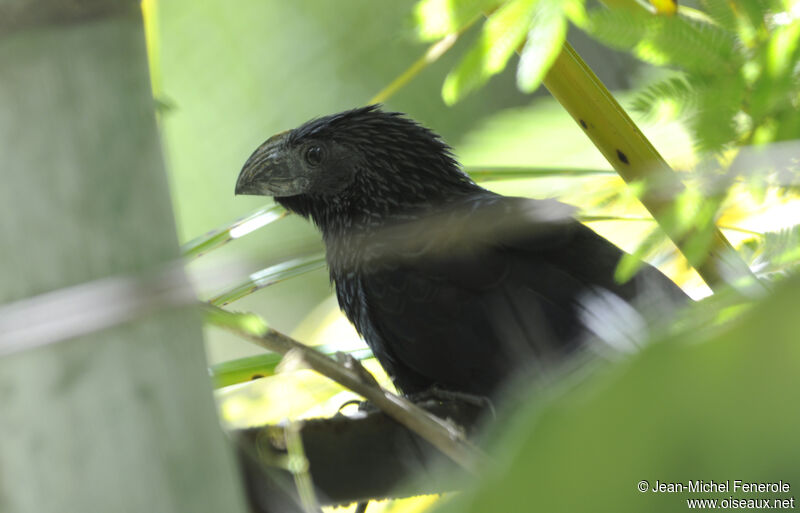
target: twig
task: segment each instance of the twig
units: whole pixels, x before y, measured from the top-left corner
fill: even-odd
[[[394,95],[395,93],[414,79],[418,75],[431,64],[435,62],[454,45],[458,38],[476,22],[481,17],[477,16],[455,32],[447,35],[430,46],[425,53],[400,75],[369,100],[370,104],[380,103],[384,102]]]
[[[236,323],[221,321],[220,316],[224,319],[244,315],[232,313],[214,306],[206,305],[212,323],[264,348],[284,355],[292,351],[300,354],[305,362],[310,368],[360,395],[410,430],[421,437],[468,471],[475,473],[488,458],[486,454],[465,438],[463,430],[449,422],[433,415],[406,399],[381,388],[356,359],[350,357],[339,362],[301,343],[286,335],[266,326],[262,319],[254,314],[246,314],[250,320],[260,322],[260,326],[251,330],[244,329]]]

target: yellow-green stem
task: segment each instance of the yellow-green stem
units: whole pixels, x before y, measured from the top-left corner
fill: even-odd
[[[684,249],[684,243],[691,238],[691,232],[677,230],[670,217],[674,215],[673,204],[678,194],[684,190],[684,186],[676,174],[652,145],[596,76],[569,44],[565,43],[564,48],[544,80],[544,85],[583,129],[589,138],[628,184],[641,184],[644,189],[639,199],[679,248]],[[740,277],[750,274],[746,264],[738,258],[730,244],[718,228],[714,227],[710,255],[695,268],[705,282],[714,290],[726,282],[723,278]]]

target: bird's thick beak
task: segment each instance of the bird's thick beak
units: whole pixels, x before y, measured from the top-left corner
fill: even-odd
[[[245,163],[238,177],[235,189],[235,195],[290,196],[300,194],[306,191],[309,182],[308,178],[297,173],[289,160],[289,153],[285,148],[285,139],[288,132],[283,132],[272,137],[255,150]]]

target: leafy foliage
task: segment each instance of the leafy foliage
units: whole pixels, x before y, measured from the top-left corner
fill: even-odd
[[[714,153],[739,144],[761,143],[798,138],[800,127],[795,114],[800,100],[800,24],[780,1],[725,2],[709,0],[702,2],[705,12],[690,11],[680,16],[655,16],[643,10],[611,9],[594,9],[588,14],[587,31],[601,41],[616,48],[628,50],[645,62],[674,69],[679,73],[645,89],[631,105],[635,110],[652,115],[663,102],[671,102],[677,107],[673,110],[685,116],[699,150]]]
[[[796,225],[776,231],[764,233],[762,237],[754,238],[745,242],[741,250],[744,255],[758,274],[769,277],[775,274],[782,275],[798,267],[800,260],[800,225]]]
[[[673,16],[673,2],[652,2],[656,13],[622,2],[612,8],[595,8],[586,13],[581,0],[562,2],[551,0],[420,0],[414,11],[418,35],[423,40],[437,39],[459,32],[483,13],[488,15],[480,36],[445,79],[441,95],[447,104],[455,104],[505,68],[515,51],[521,51],[516,81],[521,91],[530,92],[538,87],[564,43],[568,18],[598,40],[614,48],[626,50],[648,63],[673,69],[677,74],[646,88],[632,104],[634,110],[651,115],[666,102],[674,104],[673,114],[684,114],[699,151],[715,153],[735,145],[794,139],[800,135],[800,122],[794,113],[800,104],[800,27],[790,2],[767,0],[733,2],[710,0],[701,1],[703,10],[682,9]]]
[[[531,92],[536,89],[558,54],[565,40],[567,26],[565,4],[573,3],[556,0],[507,0],[488,16],[479,38],[453,70],[447,75],[442,90],[442,97],[446,103],[453,104],[464,98],[467,94],[485,84],[490,77],[502,71],[514,53],[522,48],[516,83],[523,92]],[[441,37],[459,32],[482,12],[486,13],[501,2],[484,0],[466,0],[446,2],[439,0],[421,0],[415,10],[418,32],[422,39]]]
[[[495,8],[502,1],[498,0],[464,0],[455,2],[448,0],[421,0],[414,8],[414,17],[418,35],[420,39],[427,41],[443,38],[450,34],[458,32],[475,18],[486,12]]]
[[[448,74],[443,85],[442,96],[446,103],[453,104],[462,98],[465,94],[482,85],[493,75],[503,70],[508,60],[527,35],[527,29],[533,14],[534,0],[512,0],[501,7],[487,19],[479,40],[470,50],[455,69]]]
[[[520,90],[529,93],[534,91],[539,85],[560,51],[566,36],[567,22],[561,10],[561,3],[557,0],[540,0],[531,20],[527,40],[521,52],[517,76],[517,83]]]

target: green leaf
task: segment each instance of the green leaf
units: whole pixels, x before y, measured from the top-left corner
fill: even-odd
[[[784,273],[800,266],[800,225],[795,225],[777,231],[764,233],[762,237],[751,239],[744,244],[741,250],[749,263],[754,267],[754,271],[760,275],[775,273]]]
[[[736,2],[736,7],[744,12],[744,17],[749,23],[755,33],[766,31],[766,19],[767,13],[771,10],[781,10],[778,2],[770,0],[745,0]]]
[[[243,331],[258,336],[262,336],[268,330],[268,326],[263,318],[255,314],[249,313],[244,313],[230,312],[214,306],[207,306],[204,310],[206,321],[210,324],[221,327],[232,327],[240,331]]]
[[[717,74],[736,71],[737,66],[741,59],[735,48],[735,39],[733,34],[711,24],[690,18],[657,16],[651,21],[649,35],[636,46],[636,53],[639,58],[654,64],[671,64],[686,70],[707,74]]]
[[[736,13],[731,2],[727,1],[713,0],[701,0],[701,5],[710,18],[720,26],[730,31],[736,31],[738,24]]]
[[[275,353],[267,353],[250,357],[227,361],[210,367],[209,371],[215,388],[221,388],[250,381],[257,379],[274,375],[276,367],[282,359],[282,355]]]
[[[537,88],[559,54],[566,38],[567,24],[561,5],[560,0],[539,0],[536,5],[526,43],[521,54],[517,72],[517,84],[520,90],[527,93],[531,93]]]
[[[794,23],[777,27],[771,34],[769,39],[762,49],[758,59],[759,66],[762,70],[754,84],[750,101],[749,112],[757,121],[787,110],[792,112],[796,116],[796,104],[800,88],[797,71],[797,63],[800,56],[800,23]]]
[[[455,68],[446,77],[442,91],[443,100],[450,106],[462,99],[470,92],[485,84],[491,76],[501,72],[505,67],[508,60],[524,39],[528,31],[536,0],[511,0],[492,14],[485,23],[478,40]]]
[[[219,388],[239,384],[274,375],[277,367],[284,357],[277,353],[267,353],[224,362],[208,368],[215,388]],[[343,352],[349,354],[358,360],[362,360],[372,357],[372,353],[367,347]],[[340,351],[337,347],[327,345],[315,348],[322,353],[331,356]]]
[[[218,306],[226,305],[244,297],[260,289],[290,278],[325,267],[325,259],[323,255],[315,254],[294,259],[274,265],[253,274],[244,282],[239,284],[209,300],[210,304]]]
[[[724,149],[727,145],[736,141],[739,137],[740,131],[738,122],[743,119],[739,116],[746,93],[746,85],[739,75],[727,77],[722,75],[704,87],[698,87],[695,92],[698,108],[696,112],[689,116],[689,127],[692,132],[696,149],[700,152],[708,152],[713,153]]]
[[[499,4],[501,0],[421,0],[414,7],[414,18],[418,36],[422,40],[428,41],[440,39],[450,34],[456,33],[466,26],[483,13],[492,9]]]
[[[624,253],[615,270],[614,279],[619,283],[624,283],[630,280],[640,269],[644,263],[645,258],[649,255],[666,240],[666,236],[663,230],[658,226],[652,229],[644,240],[640,243],[632,254]]]
[[[626,50],[631,50],[648,34],[649,26],[653,16],[637,13],[628,9],[620,8],[613,9],[607,8],[599,8],[588,11],[585,29],[590,35],[611,47]]]
[[[183,256],[189,258],[197,257],[221,246],[234,239],[245,235],[285,217],[288,213],[282,206],[275,204],[258,210],[244,217],[217,229],[211,231],[184,244],[181,249]]]
[[[567,177],[576,177],[606,175],[617,175],[614,170],[600,169],[564,168],[526,167],[501,167],[477,166],[475,167],[465,167],[465,172],[474,180],[481,183],[490,181],[503,180],[510,180],[532,178],[556,177],[560,178]]]
[[[735,71],[741,57],[736,50],[736,45],[734,35],[720,27],[695,19],[677,16],[657,16],[642,10],[631,10],[620,8],[596,9],[589,12],[588,30],[591,35],[612,47],[629,50],[642,60],[657,65],[674,65],[688,71],[694,71],[705,74]]]
[[[669,104],[672,108],[671,115],[676,116],[696,106],[696,94],[693,87],[683,75],[679,77],[672,77],[648,86],[643,90],[637,93],[630,106],[631,110],[639,113],[647,119],[654,119],[660,111],[660,105]]]
[[[792,313],[800,302],[800,280],[794,279],[754,308],[724,326],[708,325],[650,346],[621,363],[594,374],[578,386],[571,383],[567,390],[544,394],[528,393],[529,401],[509,414],[494,437],[493,466],[480,476],[479,483],[468,483],[459,494],[436,511],[467,513],[501,511],[543,511],[576,512],[671,512],[687,510],[687,499],[704,498],[721,500],[762,497],[733,490],[733,480],[791,483],[790,490],[763,496],[788,501],[795,495],[794,483],[800,481],[800,445],[795,441],[800,427],[800,410],[787,404],[787,392],[800,389],[800,347],[797,343],[800,318]],[[688,479],[731,483],[731,492],[701,494],[637,492],[640,480],[649,480],[648,489],[658,482],[684,482]]]

